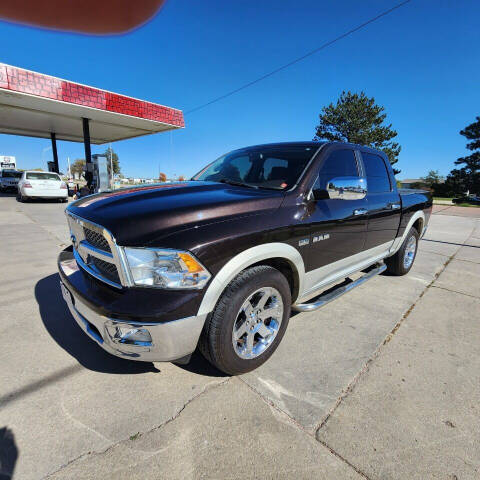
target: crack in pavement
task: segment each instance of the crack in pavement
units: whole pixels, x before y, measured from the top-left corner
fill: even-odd
[[[290,423],[322,445],[332,454],[365,479],[370,480],[370,478],[361,470],[336,451],[325,442],[316,437],[315,430],[312,432],[307,429],[292,416],[280,408],[272,401],[267,397],[266,397],[259,391],[240,377],[235,377],[243,383],[266,404],[288,419]]]
[[[458,294],[466,296],[479,300],[480,298],[480,296],[477,296],[454,290],[445,287],[434,285],[431,286],[434,288],[441,289],[447,291]]]
[[[353,378],[346,388],[339,397],[333,407],[319,423],[315,429],[316,435],[318,438],[318,433],[326,424],[331,416],[340,405],[345,398],[353,392],[355,387],[359,381],[369,370],[372,363],[379,355],[383,349],[383,348],[393,337],[407,317],[408,317],[417,304],[449,264],[455,254],[454,254],[446,260],[442,266],[441,270],[437,273],[430,283],[424,288],[417,298],[402,316],[400,320],[395,325],[391,331],[387,335],[381,344],[376,349],[357,374]]]
[[[435,275],[431,282],[427,285],[417,298],[403,315],[381,344],[376,349],[360,371],[356,374],[345,390],[343,391],[330,411],[319,423],[315,430],[315,436],[319,442],[318,434],[321,429],[325,426],[329,419],[337,409],[346,397],[348,397],[354,390],[359,381],[369,370],[372,364],[378,357],[383,350],[383,347],[390,342],[393,337],[403,323],[413,310],[417,304],[429,289],[434,286],[434,284],[457,254],[461,247],[449,256],[440,269]],[[463,245],[470,239],[475,231],[476,226],[474,225]]]
[[[45,480],[60,472],[74,463],[82,459],[91,455],[97,456],[106,454],[107,453],[114,448],[119,445],[134,441],[143,436],[164,427],[175,420],[180,416],[187,406],[204,394],[227,383],[233,377],[228,377],[221,381],[208,384],[199,392],[184,403],[176,413],[165,421],[144,432],[139,432],[135,435],[124,438],[112,443],[104,449],[99,451],[89,451],[83,453],[63,464],[55,470],[46,474],[41,480]],[[132,451],[140,452],[149,454],[150,457],[154,455],[158,452],[147,452],[143,450],[137,450],[127,445],[127,447]]]

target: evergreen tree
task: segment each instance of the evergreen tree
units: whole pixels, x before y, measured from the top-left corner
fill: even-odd
[[[469,190],[472,193],[480,194],[480,116],[476,117],[476,121],[460,131],[460,134],[465,137],[469,141],[466,146],[467,149],[473,152],[471,155],[459,158],[455,161],[455,165],[464,165],[460,170],[463,174],[465,185],[465,190]]]
[[[375,103],[375,99],[367,97],[364,92],[356,93],[343,91],[336,104],[331,103],[322,109],[314,140],[325,140],[347,142],[364,145],[384,151],[392,165],[398,162],[398,158],[401,148],[399,144],[393,141],[397,134],[390,124],[385,125],[384,120],[386,119],[385,108]],[[395,174],[401,172],[394,169]]]
[[[444,181],[444,177],[440,175],[438,170],[430,170],[426,176],[421,178],[425,184],[431,187],[436,184],[438,184]]]

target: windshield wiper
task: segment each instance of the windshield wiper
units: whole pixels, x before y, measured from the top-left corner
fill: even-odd
[[[258,186],[245,183],[238,181],[232,180],[227,178],[223,178],[219,180],[218,181],[218,182],[237,186],[242,186],[250,188],[258,189],[259,188]]]

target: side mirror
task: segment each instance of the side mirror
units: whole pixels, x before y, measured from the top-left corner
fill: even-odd
[[[328,198],[332,199],[349,200],[355,200],[362,199],[366,196],[367,190],[367,183],[365,178],[355,177],[337,177],[327,182],[326,194],[328,194]]]

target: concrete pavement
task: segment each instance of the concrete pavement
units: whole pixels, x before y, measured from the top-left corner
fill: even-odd
[[[18,204],[13,197],[0,197],[0,263],[3,272],[0,295],[0,362],[0,462],[4,475],[13,472],[15,479],[60,478],[383,478],[476,478],[480,477],[479,403],[480,221],[450,207],[433,216],[412,272],[406,277],[380,276],[319,311],[295,315],[277,352],[262,368],[239,378],[226,378],[197,355],[189,366],[135,363],[112,357],[87,338],[73,322],[60,296],[55,258],[69,237],[62,211],[66,205],[51,203]]]

